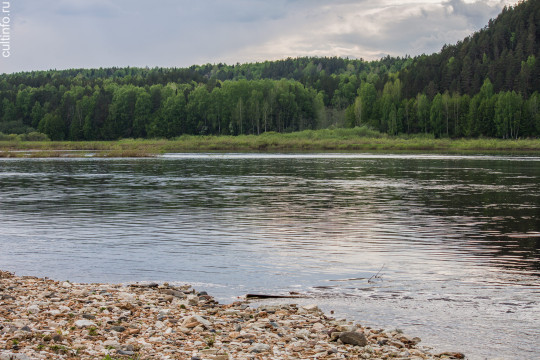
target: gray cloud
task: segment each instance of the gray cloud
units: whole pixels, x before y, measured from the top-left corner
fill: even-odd
[[[437,52],[445,43],[453,43],[482,27],[501,10],[505,3],[501,1],[479,0],[475,1],[453,0],[258,0],[159,0],[151,2],[140,0],[13,0],[12,56],[8,59],[0,58],[0,73],[55,68],[126,66],[182,66],[210,62],[226,62],[230,63],[276,59],[292,56],[345,56],[372,59],[384,54],[399,55]]]
[[[116,5],[107,1],[96,1],[89,3],[86,1],[59,1],[61,2],[56,2],[54,6],[56,13],[62,16],[73,17],[79,16],[100,18],[101,17],[109,18],[110,17],[118,17],[121,13],[120,8]]]
[[[486,23],[486,19],[495,17],[505,5],[505,1],[499,1],[491,4],[489,1],[475,1],[471,3],[468,3],[462,0],[448,0],[444,5],[451,14],[464,17],[468,19],[468,21],[476,27],[483,27]]]
[[[493,2],[482,0],[469,3],[458,0],[447,2],[428,1],[422,2],[392,1],[366,2],[327,9],[323,17],[318,19],[317,30],[309,29],[311,35],[316,34],[317,42],[310,41],[308,33],[294,41],[290,38],[283,40],[291,50],[297,48],[302,49],[310,55],[324,55],[331,53],[338,55],[368,58],[378,58],[380,54],[403,55],[407,54],[414,55],[439,51],[444,44],[454,43],[484,26],[490,18],[496,16],[505,4],[501,1]]]

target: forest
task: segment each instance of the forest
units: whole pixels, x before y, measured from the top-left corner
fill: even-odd
[[[112,68],[39,71],[0,75],[0,134],[24,134],[29,138],[43,134],[52,140],[114,140],[122,138],[173,138],[183,135],[255,135],[267,132],[287,133],[301,130],[366,126],[389,135],[406,134],[429,134],[439,138],[483,137],[512,138],[538,138],[540,132],[540,2],[528,0],[504,9],[501,14],[482,29],[454,45],[445,45],[439,53],[414,57],[386,57],[376,61],[357,59],[307,57],[245,64],[209,64],[184,68]]]

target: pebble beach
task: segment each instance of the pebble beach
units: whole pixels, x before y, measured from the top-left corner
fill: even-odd
[[[94,359],[103,360],[126,359],[186,359],[190,360],[269,359],[464,359],[464,355],[457,352],[439,353],[421,346],[421,339],[393,330],[374,329],[343,319],[336,319],[322,312],[317,305],[299,306],[294,304],[278,305],[254,304],[245,299],[229,304],[220,304],[205,292],[198,292],[189,285],[179,286],[152,283],[120,284],[80,284],[26,276],[16,276],[9,272],[0,271],[0,360],[69,359]]]

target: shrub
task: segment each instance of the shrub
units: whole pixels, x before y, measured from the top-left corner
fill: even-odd
[[[18,135],[18,138],[22,141],[50,141],[49,137],[45,134],[39,132],[33,131],[26,134],[24,134]]]

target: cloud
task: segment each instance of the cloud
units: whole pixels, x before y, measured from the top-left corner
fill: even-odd
[[[295,54],[327,56],[335,55],[369,59],[379,58],[381,54],[390,54],[395,56],[414,55],[439,51],[443,45],[457,42],[487,24],[488,20],[498,14],[504,5],[502,1],[492,2],[485,0],[466,2],[459,0],[443,1],[399,1],[384,0],[377,2],[372,1],[356,2],[344,1],[331,6],[320,2],[318,7],[311,7],[309,21],[305,21],[301,16],[292,14],[288,23],[295,24],[292,33],[283,33],[271,39],[267,43],[250,46],[244,50],[260,57],[273,57],[277,54],[296,56]]]
[[[484,1],[465,2],[464,0],[449,0],[442,5],[453,15],[466,18],[468,22],[476,27],[483,27],[486,23],[486,18],[489,19],[497,16],[497,15],[506,4],[504,1],[492,2],[484,0]]]
[[[119,7],[104,1],[98,1],[90,3],[79,1],[70,1],[72,2],[62,1],[54,6],[56,10],[56,13],[62,16],[73,17],[81,16],[86,17],[94,17],[98,18],[103,17],[107,18],[114,17],[118,17],[121,13]]]
[[[12,56],[8,59],[0,59],[0,73],[37,69],[121,66],[188,66],[193,64],[226,62],[232,63],[300,56],[346,56],[373,60],[383,54],[397,55],[429,53],[437,51],[445,44],[454,43],[485,25],[490,18],[495,16],[508,1],[425,0],[163,0],[150,2],[146,0],[17,0],[12,3],[13,17]]]

